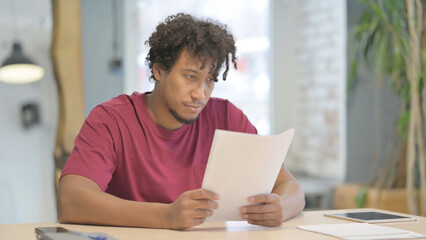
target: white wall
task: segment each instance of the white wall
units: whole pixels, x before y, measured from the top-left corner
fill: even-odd
[[[139,67],[136,61],[138,57],[139,49],[139,41],[141,41],[138,30],[139,29],[138,20],[138,9],[137,4],[138,0],[123,0],[123,21],[124,25],[123,40],[123,55],[126,62],[124,68],[125,76],[124,74],[125,79],[123,79],[124,83],[124,93],[131,94],[135,91],[140,88],[141,81],[139,79]],[[143,85],[148,89],[154,84],[150,84],[150,86]],[[130,61],[135,61],[132,65]],[[141,83],[145,85],[145,82]]]
[[[110,68],[111,60],[115,57],[121,59],[123,56],[123,2],[114,0],[116,6],[113,6],[112,1],[96,0],[81,0],[82,28],[84,85],[85,109],[86,115],[97,105],[123,93],[124,89],[124,85],[123,81],[124,75],[123,67],[115,69]],[[113,45],[114,34],[117,41],[117,52],[114,54]],[[114,12],[117,23],[113,25],[114,16]]]
[[[301,1],[285,0],[273,0],[271,5],[273,23],[272,34],[273,74],[274,132],[281,132],[289,128],[296,128],[295,138],[286,161],[287,167],[298,173],[318,177],[343,180],[345,175],[346,151],[346,32],[346,0],[305,0]]]
[[[49,222],[56,220],[56,206],[54,192],[54,170],[53,149],[54,145],[57,115],[57,105],[56,86],[54,82],[50,57],[50,50],[52,27],[50,0],[15,0],[17,16],[17,23],[10,5],[12,1],[0,0],[0,62],[1,64],[10,53],[13,40],[18,37],[26,54],[45,69],[46,74],[40,82],[24,85],[10,85],[0,82],[0,223]],[[21,106],[28,102],[33,102],[39,105],[41,117],[41,124],[25,131],[21,124],[20,112]]]
[[[45,0],[0,0],[0,63],[9,55],[16,25],[25,53],[45,69],[46,75],[40,82],[24,85],[8,85],[0,82],[0,223],[49,222],[56,221],[56,207],[54,183],[54,165],[53,152],[56,134],[57,115],[58,111],[56,86],[53,76],[50,55],[50,48],[52,35],[51,1]],[[122,69],[114,70],[110,68],[110,62],[113,57],[113,13],[114,7],[110,1],[106,2],[102,0],[82,0],[83,64],[85,86],[85,106],[86,114],[96,105],[122,93],[124,88],[123,78],[125,73]],[[25,130],[21,125],[20,118],[20,111],[21,105],[28,102],[34,102],[39,104],[41,115],[41,124],[29,130]],[[118,44],[117,57],[123,57],[123,6],[120,1],[116,1],[117,25],[116,33],[118,37]],[[10,4],[12,1],[16,3],[19,21],[15,24]]]

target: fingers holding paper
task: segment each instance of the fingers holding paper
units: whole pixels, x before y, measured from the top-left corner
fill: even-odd
[[[248,223],[257,225],[268,226],[280,226],[284,219],[283,209],[283,205],[281,199],[279,195],[275,193],[268,194],[264,194],[252,196],[247,199],[252,204],[257,204],[253,205],[244,206],[240,208],[241,216],[243,219],[248,221]]]
[[[219,204],[215,201],[219,199],[219,195],[211,191],[202,189],[197,189],[190,191],[184,192],[176,201],[169,205],[168,217],[170,225],[172,229],[184,229],[192,227],[203,223],[207,217],[211,216],[213,213],[212,209],[217,209]]]

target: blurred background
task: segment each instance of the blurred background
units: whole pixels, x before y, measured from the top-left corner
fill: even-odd
[[[389,83],[379,84],[373,81],[367,64],[358,64],[355,84],[347,86],[352,59],[350,53],[354,45],[348,42],[353,27],[358,24],[367,7],[356,0],[201,0],[75,0],[79,13],[61,21],[78,22],[82,52],[70,53],[80,57],[84,113],[84,117],[98,104],[123,93],[151,91],[153,83],[149,82],[145,58],[148,50],[144,43],[158,24],[169,15],[179,12],[191,13],[199,17],[217,19],[228,26],[237,40],[238,70],[230,72],[226,82],[219,81],[212,95],[229,99],[244,111],[261,135],[272,135],[294,127],[297,133],[284,163],[301,183],[306,194],[307,210],[364,206],[382,207],[367,197],[372,197],[371,189],[366,188],[374,185],[378,169],[384,168],[384,161],[395,147],[393,142],[402,104]],[[44,70],[44,75],[39,81],[23,84],[12,84],[0,81],[0,223],[50,222],[56,220],[55,179],[55,143],[60,110],[58,87],[52,57],[52,47],[55,23],[52,4],[62,2],[45,0],[0,0],[0,65],[11,54],[13,42],[20,42],[24,54]],[[405,198],[389,205],[406,205]]]

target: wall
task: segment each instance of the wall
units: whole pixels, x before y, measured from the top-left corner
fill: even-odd
[[[82,9],[83,53],[85,88],[85,105],[86,115],[97,105],[111,98],[123,93],[124,89],[124,74],[123,67],[111,68],[111,61],[114,59],[122,60],[123,54],[123,2],[115,0],[111,1],[97,0],[82,0]],[[113,48],[115,38],[117,42],[117,46],[115,52]],[[117,19],[117,23],[113,23],[113,19]]]
[[[16,26],[25,52],[45,69],[46,75],[40,82],[26,85],[8,85],[0,82],[0,223],[51,222],[56,221],[56,208],[54,188],[54,168],[53,151],[55,138],[57,115],[57,104],[56,85],[53,77],[50,56],[50,49],[52,29],[51,11],[50,0],[16,0],[19,22],[15,24],[10,6],[11,1],[0,0],[0,61],[2,62],[9,54]],[[124,88],[123,79],[124,73],[121,68],[112,69],[109,65],[112,57],[122,57],[122,26],[123,18],[121,1],[115,1],[115,7],[111,1],[93,0],[82,0],[83,61],[85,88],[86,114],[96,105],[122,93]],[[38,102],[41,112],[41,124],[29,130],[24,130],[20,122],[20,106],[27,102]],[[116,34],[118,43],[116,54],[113,50],[113,7],[117,12],[117,23]]]
[[[320,12],[323,7],[329,6],[328,14],[332,16],[337,7],[332,8],[333,1],[307,1],[276,0],[271,3],[272,18],[275,23],[272,27],[273,37],[273,67],[274,111],[274,132],[280,132],[291,127],[298,126],[299,134],[295,139],[286,161],[289,166],[295,169],[301,169],[310,164],[309,159],[323,159],[322,155],[308,144],[304,148],[301,141],[301,134],[305,129],[312,130],[318,122],[317,120],[319,116],[309,110],[305,116],[301,116],[307,111],[303,105],[307,98],[313,97],[317,102],[326,104],[328,95],[323,92],[327,84],[319,85],[323,90],[304,93],[300,90],[300,81],[304,79],[308,82],[307,89],[322,83],[314,78],[323,73],[316,68],[322,66],[317,63],[329,61],[333,67],[340,63],[335,60],[342,56],[329,56],[325,53],[330,46],[321,32],[335,28],[339,24],[345,24],[348,31],[355,25],[363,10],[363,6],[358,1],[350,0],[345,1],[347,12],[347,23],[339,21],[331,21],[325,22]],[[344,151],[340,156],[341,161],[340,171],[323,165],[312,165],[310,172],[323,172],[323,169],[331,169],[335,172],[345,173],[340,179],[350,182],[368,182],[372,176],[372,160],[374,159],[380,163],[392,147],[391,140],[394,136],[396,120],[399,112],[399,102],[386,82],[379,86],[371,79],[365,66],[361,64],[357,84],[354,89],[347,93],[347,100],[341,97],[339,118],[341,119],[346,135],[337,135],[333,140],[340,138],[340,143],[334,142],[333,144],[345,144],[340,148]],[[308,27],[311,20],[318,25],[313,29]],[[321,44],[320,49],[314,50],[311,45]],[[348,56],[344,56],[340,61],[349,62]],[[332,127],[325,128],[328,132],[335,131]],[[306,37],[311,35],[312,40],[307,42]],[[306,18],[301,18],[303,13],[308,13]],[[339,75],[346,82],[346,76]],[[318,139],[328,141],[328,137]],[[347,114],[342,118],[341,113]],[[349,44],[347,52],[351,49]],[[350,33],[346,32],[345,37]],[[382,91],[377,91],[378,87]]]
[[[345,110],[346,58],[345,54],[346,44],[346,2],[342,0],[305,0],[301,1],[283,0],[274,0],[272,5],[273,21],[273,68],[274,132],[280,132],[290,128],[296,128],[296,134],[286,162],[287,166],[296,173],[323,178],[343,180],[345,174],[346,152],[346,131]]]
[[[16,5],[16,11],[13,10],[12,1],[0,0],[0,63],[10,54],[12,41],[16,38],[20,40],[26,54],[45,69],[46,74],[40,82],[23,85],[11,85],[0,82],[0,223],[14,223],[48,221],[56,221],[56,211],[53,176],[54,168],[53,151],[55,136],[57,114],[56,93],[56,86],[53,78],[51,61],[49,53],[51,40],[52,26],[50,0],[24,0],[14,1]],[[29,101],[39,104],[41,124],[25,131],[21,123],[20,112],[21,106]]]

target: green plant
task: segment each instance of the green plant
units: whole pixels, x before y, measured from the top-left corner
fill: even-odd
[[[356,204],[358,208],[363,208],[365,205],[367,200],[367,196],[368,188],[366,187],[361,187],[358,192],[355,199]]]
[[[406,186],[410,212],[418,215],[420,203],[422,205],[423,211],[422,215],[426,215],[426,183],[424,141],[426,132],[425,125],[425,114],[422,107],[422,94],[426,78],[426,16],[422,14],[425,10],[426,0],[360,0],[366,7],[366,11],[362,16],[358,25],[353,28],[349,46],[353,46],[351,53],[352,62],[350,68],[348,87],[351,88],[356,80],[359,60],[363,59],[371,72],[372,78],[380,82],[387,80],[401,101],[401,109],[397,127],[402,146],[401,149],[405,149],[404,157],[399,159],[405,162],[406,172]],[[416,194],[415,188],[418,188],[422,198]],[[401,167],[401,164],[392,164],[393,168]],[[394,169],[394,173],[399,171]]]

